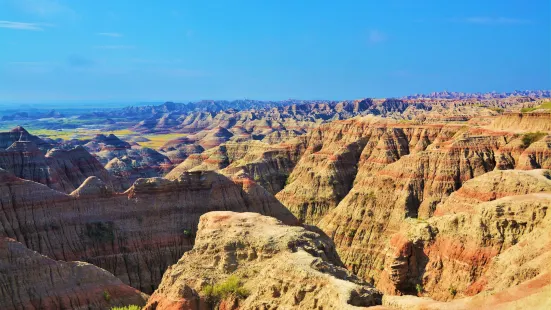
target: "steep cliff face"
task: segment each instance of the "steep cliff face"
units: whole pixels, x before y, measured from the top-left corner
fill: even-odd
[[[100,178],[111,187],[118,190],[120,186],[111,176],[98,160],[82,147],[78,146],[69,150],[65,150],[53,148],[46,152],[31,140],[37,141],[41,141],[40,139],[31,137],[23,128],[16,132],[22,134],[22,140],[13,142],[10,146],[5,149],[0,149],[0,168],[11,172],[18,177],[44,184],[53,189],[67,193],[69,193],[74,190],[89,176],[96,176]],[[15,133],[13,131],[9,133],[0,133],[5,136]],[[42,146],[48,146],[42,140]]]
[[[382,170],[379,174],[358,182],[339,206],[322,219],[319,226],[335,241],[340,256],[346,266],[360,276],[375,283],[385,292],[391,294],[412,294],[419,288],[424,289],[425,295],[441,300],[453,298],[455,294],[472,295],[480,292],[479,284],[475,284],[490,267],[494,257],[513,245],[520,243],[524,235],[539,227],[538,234],[549,234],[546,216],[551,182],[548,171],[541,170],[527,171],[495,171],[483,174],[464,183],[461,188],[437,206],[433,217],[428,220],[409,218],[408,199],[412,193],[421,193],[411,186],[411,180],[419,180],[409,176],[404,183]],[[519,270],[516,266],[502,272],[514,273]],[[544,274],[543,268],[534,271],[533,276]],[[539,250],[530,251],[525,256],[538,255]],[[433,178],[432,183],[447,180],[443,178]],[[513,283],[517,284],[530,278],[523,278]],[[401,170],[407,175],[409,171],[402,166]],[[430,184],[431,179],[424,179],[424,184]],[[530,193],[542,193],[525,196],[516,196]],[[441,190],[444,185],[437,185]]]
[[[551,169],[551,135],[547,135],[532,143],[524,151],[519,158],[517,167],[520,169]]]
[[[316,224],[344,198],[361,177],[355,176],[369,176],[406,155],[422,152],[430,143],[449,140],[460,127],[439,125],[419,126],[398,123],[374,117],[365,117],[343,121],[335,122],[312,131],[306,136],[307,146],[306,151],[289,177],[290,183],[276,196],[301,220],[310,224]]]
[[[56,261],[31,250],[15,240],[0,236],[0,281],[2,285],[0,292],[0,304],[2,309],[99,309],[107,309],[115,306],[132,305],[144,305],[147,299],[146,295],[133,288],[128,286],[105,270],[84,262],[70,262]]]
[[[185,254],[176,265],[171,266],[164,276],[162,283],[149,300],[145,309],[202,309],[211,306],[220,309],[266,309],[285,308],[308,309],[357,309],[357,305],[365,307],[380,304],[382,295],[341,267],[331,241],[326,237],[300,227],[285,226],[276,219],[252,213],[212,212],[202,216],[194,248]],[[240,288],[240,297],[209,295],[206,286],[222,283],[231,278]]]
[[[469,296],[482,292],[496,293],[524,282],[530,281],[549,272],[548,265],[551,259],[548,210],[551,206],[551,193],[539,193],[526,195],[505,197],[494,201],[478,204],[472,213],[464,212],[431,218],[425,223],[408,222],[409,227],[394,235],[390,242],[390,251],[378,287],[387,292],[394,293],[414,292],[417,284],[422,287],[424,294],[438,300],[450,300],[458,297]]]
[[[375,121],[365,118],[336,122],[313,131],[305,137],[308,148],[294,169],[289,179],[291,183],[276,195],[300,220],[316,224],[334,240],[340,256],[347,268],[366,280],[378,283],[387,258],[388,245],[395,234],[403,229],[403,223],[409,221],[423,221],[436,215],[461,212],[471,212],[475,204],[511,195],[518,195],[549,190],[545,177],[533,175],[540,172],[507,172],[499,169],[532,169],[545,166],[549,159],[547,136],[539,134],[521,134],[489,130],[475,126],[471,127],[454,125],[420,125]],[[335,148],[338,152],[354,150],[352,160],[346,161],[336,156],[331,158],[337,162],[328,166],[330,155]],[[348,188],[342,189],[343,181],[332,183],[336,175],[347,176],[352,179]],[[489,178],[478,185],[474,181],[461,189],[468,181],[485,175]],[[461,195],[470,196],[472,200],[460,199]],[[348,163],[349,169],[341,168],[342,163]],[[357,151],[349,146],[359,146]],[[450,201],[439,207],[440,202]],[[529,158],[532,164],[524,164]],[[407,289],[414,291],[411,285]],[[339,134],[346,125],[346,130]]]
[[[384,257],[384,248],[389,236],[400,228],[401,223],[407,218],[427,218],[432,216],[437,204],[459,188],[466,181],[494,169],[495,163],[492,152],[503,142],[501,137],[461,137],[440,143],[435,142],[424,151],[403,157],[398,161],[387,166],[375,174],[368,168],[366,172],[360,171],[355,181],[354,187],[335,209],[328,213],[319,223],[319,227],[335,240],[344,263],[363,277],[377,279]]]
[[[91,177],[70,195],[55,191],[41,184],[18,178],[3,170],[0,186],[2,208],[0,212],[0,234],[16,239],[28,247],[54,259],[86,261],[109,271],[126,283],[145,292],[152,292],[159,283],[165,269],[179,259],[185,251],[191,249],[193,238],[200,216],[208,211],[224,210],[257,212],[276,217],[289,224],[297,223],[295,217],[271,195],[248,178],[232,180],[213,172],[194,172],[182,174],[172,180],[159,178],[139,179],[129,190],[122,194],[114,193],[98,179]]]
[[[115,177],[117,181],[121,184],[123,189],[127,189],[139,178],[145,178],[162,176],[170,169],[172,165],[168,157],[150,148],[140,148],[136,149],[130,149],[117,152],[115,153],[109,151],[107,155],[103,151],[97,154],[103,160],[109,159],[104,168]]]

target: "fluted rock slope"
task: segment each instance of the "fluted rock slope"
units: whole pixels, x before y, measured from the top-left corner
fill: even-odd
[[[305,152],[289,177],[289,185],[277,194],[277,198],[285,205],[301,220],[310,224],[317,224],[325,214],[337,206],[340,202],[359,181],[357,175],[370,176],[409,154],[416,154],[423,151],[432,143],[448,141],[461,127],[450,125],[415,125],[401,124],[391,120],[368,116],[366,117],[334,122],[311,131],[305,138],[307,147]]]
[[[0,307],[5,310],[18,309],[107,309],[115,306],[134,305],[144,305],[147,299],[146,295],[127,285],[105,270],[84,262],[66,262],[53,260],[27,248],[20,243],[10,238],[0,237],[0,282],[3,286],[0,290]]]
[[[0,181],[0,235],[16,239],[28,247],[54,259],[86,261],[110,271],[126,283],[147,293],[152,292],[159,283],[166,268],[177,261],[183,253],[192,247],[194,234],[201,215],[209,211],[224,210],[256,212],[276,217],[289,224],[296,224],[296,218],[271,195],[253,181],[247,178],[233,180],[213,172],[196,172],[184,173],[173,180],[159,178],[139,179],[129,190],[122,194],[114,193],[98,178],[91,177],[70,195],[53,190],[44,185],[18,178],[2,169]]]
[[[423,289],[423,294],[438,300],[446,300],[483,293],[487,295],[501,292],[514,286],[532,281],[540,282],[539,287],[550,285],[549,266],[551,259],[551,251],[550,218],[547,213],[551,205],[551,192],[516,196],[510,196],[476,205],[474,212],[466,212],[434,217],[423,223],[408,222],[409,227],[394,235],[390,242],[390,251],[378,287],[389,293],[400,293],[413,292],[418,284]]]

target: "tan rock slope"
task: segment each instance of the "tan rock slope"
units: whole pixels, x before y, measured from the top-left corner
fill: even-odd
[[[126,283],[147,293],[153,291],[159,283],[166,268],[177,261],[185,251],[191,249],[199,218],[204,213],[218,210],[247,211],[256,212],[276,217],[288,224],[296,224],[296,218],[270,194],[249,178],[231,179],[213,172],[196,172],[184,173],[170,180],[160,178],[140,179],[125,193],[114,193],[99,178],[91,177],[70,195],[65,194],[38,183],[21,179],[4,170],[0,170],[0,235],[16,239],[29,248],[54,259],[67,261],[76,260],[85,261],[106,269]]]
[[[206,309],[213,306],[220,309],[354,309],[380,304],[382,296],[377,291],[357,278],[341,267],[332,243],[327,237],[300,227],[286,226],[276,219],[253,213],[213,212],[202,215],[194,248],[183,256],[178,263],[170,267],[164,275],[162,283],[149,300],[145,309]],[[224,282],[229,279],[238,279],[233,290],[239,293],[232,296],[231,292],[224,296],[208,296],[206,286]]]
[[[493,128],[497,129],[510,131],[514,130],[533,131],[551,131],[551,112],[544,110],[537,110],[537,111],[526,113],[517,112],[507,113],[495,119],[491,126]]]
[[[411,224],[408,235],[398,234],[394,236],[391,245],[395,251],[382,274],[383,278],[381,288],[389,293],[393,287],[417,284],[422,290],[421,294],[432,298],[417,299],[385,296],[384,304],[398,308],[425,309],[547,309],[551,303],[549,296],[551,289],[551,245],[550,218],[547,214],[551,204],[551,192],[517,196],[511,196],[477,205],[475,213],[459,213],[430,219],[425,223]],[[437,302],[432,299],[447,300],[465,296],[450,303]]]
[[[5,310],[16,309],[106,309],[116,306],[131,305],[144,305],[148,296],[133,288],[128,286],[108,272],[91,264],[80,262],[66,262],[53,260],[29,249],[20,243],[12,239],[0,237],[0,282],[3,286],[0,290],[0,307]]]

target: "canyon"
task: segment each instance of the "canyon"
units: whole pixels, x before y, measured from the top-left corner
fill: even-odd
[[[551,112],[544,107],[548,100],[537,96],[473,96],[446,93],[395,99],[366,99],[339,102],[207,103],[190,106],[170,103],[159,106],[122,109],[109,117],[128,117],[127,127],[140,134],[124,137],[103,133],[88,139],[58,140],[41,137],[21,127],[0,134],[0,258],[2,262],[0,303],[8,309],[45,308],[102,309],[133,304],[148,309],[359,309],[471,309],[478,308],[515,309],[527,304],[536,309],[549,307],[548,295],[551,291],[551,224],[548,212],[551,205]],[[171,138],[155,148],[140,146],[140,136],[170,133]]]

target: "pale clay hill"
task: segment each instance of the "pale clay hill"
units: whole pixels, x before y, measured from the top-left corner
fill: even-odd
[[[207,150],[197,155],[190,154],[164,178],[137,178],[124,193],[118,179],[84,148],[52,151],[52,146],[20,128],[0,136],[4,145],[0,177],[0,234],[21,242],[5,239],[0,255],[10,266],[0,276],[12,277],[0,293],[0,303],[14,309],[44,308],[106,309],[119,304],[144,304],[147,297],[129,286],[151,295],[145,309],[342,309],[373,306],[377,309],[491,309],[547,308],[551,284],[551,224],[547,215],[551,202],[551,157],[550,112],[522,113],[522,121],[510,120],[516,114],[469,116],[467,121],[439,122],[408,122],[370,115],[335,121],[310,128],[306,134],[281,136],[282,140],[256,141],[232,139],[238,132],[217,127],[199,135],[214,143],[201,146]],[[126,142],[106,136],[98,152],[123,150],[125,156],[133,156]],[[239,287],[226,295],[210,289],[231,280]],[[158,154],[143,150],[135,159],[153,164]],[[89,289],[71,288],[84,271]],[[65,270],[60,279],[30,270]],[[162,123],[168,126],[173,123],[166,117]],[[107,299],[100,287],[112,295]],[[85,261],[100,267],[71,261]],[[41,283],[35,289],[30,281]]]
[[[160,286],[151,297],[145,309],[206,309],[211,304],[216,303],[225,309],[353,309],[381,304],[381,294],[377,291],[342,267],[331,240],[327,237],[301,227],[288,226],[273,218],[253,213],[211,212],[201,217],[194,248],[183,256],[179,262],[168,269]],[[231,296],[220,296],[220,300],[212,301],[205,293],[205,287],[212,284],[223,283],[230,276],[241,278],[243,288],[246,292],[244,298],[239,299]]]

